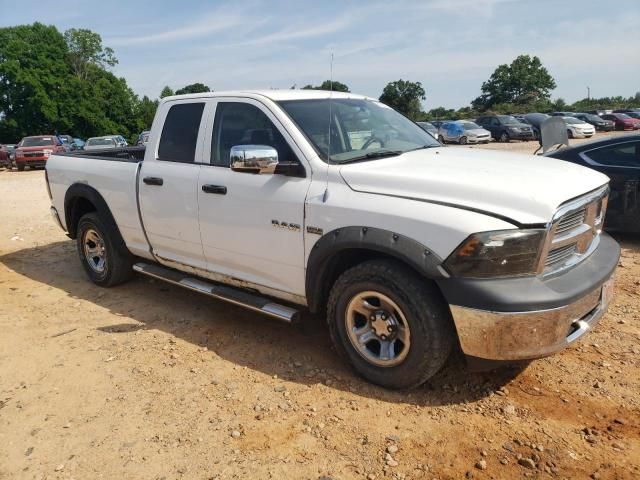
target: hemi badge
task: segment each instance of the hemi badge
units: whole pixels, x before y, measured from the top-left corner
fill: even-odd
[[[306,229],[307,233],[321,235],[323,235],[323,229],[316,227],[311,226],[307,226]]]

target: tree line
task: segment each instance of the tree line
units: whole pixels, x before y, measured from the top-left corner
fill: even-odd
[[[136,95],[126,82],[108,70],[119,63],[112,49],[103,45],[100,35],[87,29],[70,29],[62,33],[54,26],[35,24],[0,28],[0,142],[13,143],[28,135],[61,133],[83,138],[108,134],[122,134],[131,141],[151,124],[160,100]],[[379,99],[413,120],[472,118],[483,112],[520,113],[535,111],[569,110],[580,111],[602,108],[640,107],[640,92],[632,97],[610,97],[580,100],[572,105],[566,104],[563,99],[551,100],[550,93],[557,85],[538,57],[520,54],[511,64],[500,65],[482,86],[481,95],[465,107],[456,110],[439,107],[424,112],[422,102],[426,100],[426,92],[421,83],[401,79],[387,84]],[[210,92],[210,87],[202,83],[194,83],[174,91],[168,85],[161,90],[159,98],[177,94]],[[316,86],[308,85],[301,88],[350,92],[348,85],[339,81],[327,80]]]

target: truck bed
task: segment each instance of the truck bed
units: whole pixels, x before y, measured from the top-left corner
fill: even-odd
[[[101,149],[82,151],[77,151],[60,154],[58,156],[63,156],[80,157],[88,159],[108,160],[129,162],[136,163],[143,161],[146,148],[145,146],[129,146],[129,147],[105,149]]]
[[[94,190],[105,200],[129,250],[136,255],[147,256],[149,247],[144,234],[139,214],[138,201],[138,178],[145,147],[127,147],[127,148],[56,154],[52,155],[47,161],[46,168],[54,206],[58,212],[64,227],[68,230],[65,217],[65,194],[72,185],[79,184]]]

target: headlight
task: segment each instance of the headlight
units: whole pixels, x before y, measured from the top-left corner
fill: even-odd
[[[470,235],[447,259],[444,264],[445,268],[454,276],[481,278],[532,275],[536,273],[541,248],[544,243],[546,229],[530,229],[528,230],[509,230],[485,232]]]
[[[521,128],[519,127],[509,127],[509,130],[517,132],[521,130]]]

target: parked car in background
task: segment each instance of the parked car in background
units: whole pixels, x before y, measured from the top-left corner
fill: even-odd
[[[640,114],[640,108],[626,108],[624,109],[619,109],[613,110],[612,114],[613,113],[623,113],[628,114],[632,113],[636,114]],[[633,118],[639,118],[634,116]]]
[[[139,134],[139,135],[136,142],[136,145],[141,146],[146,146],[146,143],[147,145],[149,139],[150,131],[144,131]],[[423,123],[425,122],[418,122],[418,124]]]
[[[444,123],[448,121],[453,121],[451,120],[433,120],[428,123],[430,123],[437,129]]]
[[[94,137],[89,138],[86,142],[84,146],[84,150],[97,150],[104,149],[119,148],[127,146],[126,141],[121,136],[113,135],[108,136]]]
[[[52,154],[66,152],[70,149],[64,145],[55,135],[44,135],[40,136],[29,136],[22,139],[17,146],[15,150],[15,163],[18,170],[23,171],[27,165],[32,168],[40,167],[44,167],[46,162]]]
[[[613,113],[613,110],[609,109],[597,109],[595,110],[589,110],[585,113],[589,113],[594,114],[600,116]]]
[[[629,110],[631,111],[621,112],[615,112],[614,110],[614,113],[623,113],[627,115],[632,118],[639,119],[640,119],[640,110]]]
[[[608,230],[640,233],[640,134],[635,134],[621,136],[609,137],[605,139],[583,143],[573,147],[563,148],[546,155],[552,157],[589,167],[607,175],[610,179],[610,194],[604,227]]]
[[[488,143],[491,139],[491,132],[470,121],[464,120],[456,120],[458,121],[444,122],[439,128],[437,138],[442,143],[454,142],[463,145],[468,143],[472,144],[483,143]]]
[[[573,112],[564,112],[561,111],[557,112],[553,112],[549,115],[552,116],[570,117],[575,116],[575,113]]]
[[[597,115],[588,113],[575,113],[574,116],[579,119],[585,122],[589,123],[595,127],[596,131],[611,131],[615,129],[615,125],[613,121],[609,120],[605,120]]]
[[[534,134],[531,126],[516,119],[510,115],[486,115],[478,118],[476,122],[479,126],[489,131],[494,139],[503,142],[508,142],[511,140],[534,140]]]
[[[5,166],[9,168],[11,167],[14,161],[15,145],[13,144],[5,144],[0,146],[0,166]]]
[[[616,130],[631,130],[640,128],[640,119],[636,119],[631,117],[624,113],[613,113],[601,115],[601,119],[610,120],[614,122]]]
[[[568,116],[566,117],[562,117],[567,127],[567,134],[569,138],[588,138],[592,137],[595,133],[595,127],[588,123],[575,117]]]
[[[76,150],[82,150],[84,149],[85,141],[79,138],[73,138],[73,144],[76,146]]]

